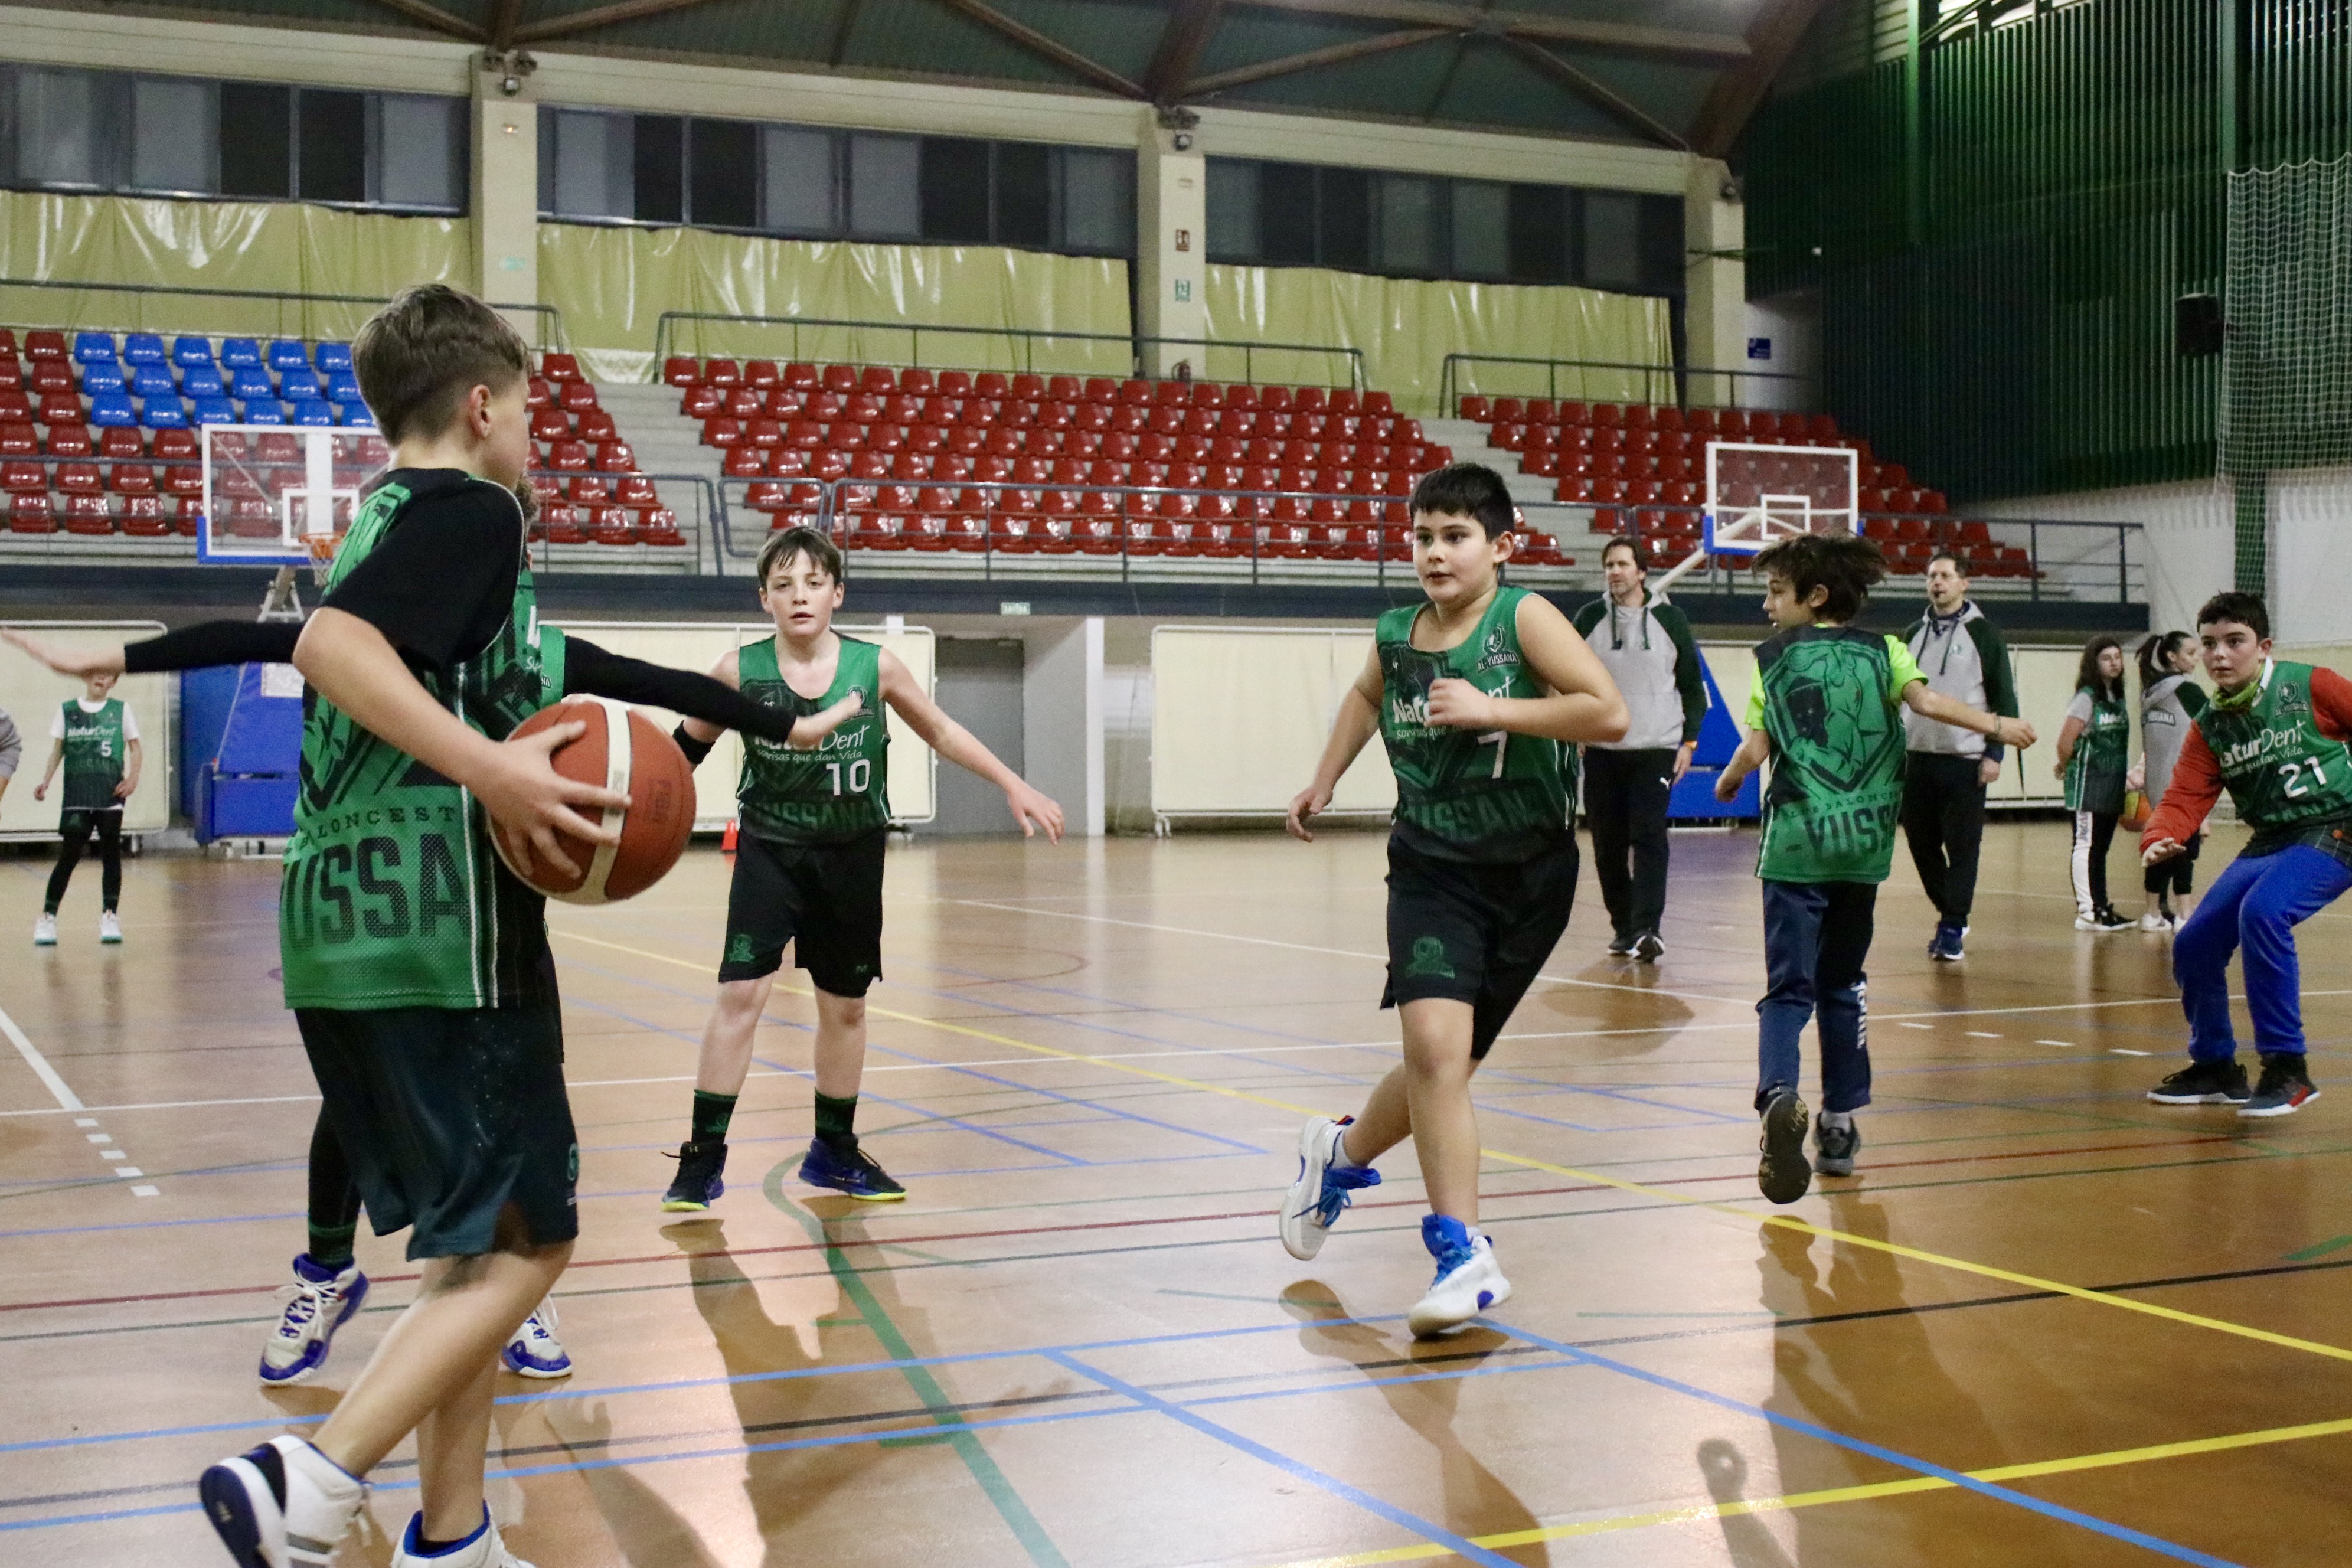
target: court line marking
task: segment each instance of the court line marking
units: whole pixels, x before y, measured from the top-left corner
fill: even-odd
[[[2352,1362],[2352,1350],[2112,1295],[2102,1291],[1811,1224],[1792,1215],[1765,1213],[1486,1147],[1481,1154],[1503,1163],[1662,1199],[1678,1206],[1706,1209],[1747,1222],[1760,1223],[1845,1243],[1927,1264],[1988,1278],[2339,1361]],[[1305,1117],[1323,1114],[1316,1110],[1266,1096],[1093,1056],[1035,1044],[970,1026],[868,1005],[868,1014],[1062,1058],[1094,1064],[1201,1091],[1256,1103]],[[716,976],[716,969],[700,963],[550,926],[550,933]]]
[[[1633,1530],[1780,1511],[1958,1488],[1960,1482],[1932,1474],[1891,1481],[1630,1514],[1472,1538],[1482,1547],[1500,1549]],[[2352,1433],[2352,1420],[2335,1420],[2127,1449],[1983,1468],[1957,1473],[1979,1482],[2004,1482],[2215,1453]],[[1443,1549],[1419,1545],[1292,1562],[1280,1568],[1371,1568],[1375,1564],[1426,1560],[1447,1555]]]
[[[5,1034],[19,1054],[57,1100],[60,1112],[79,1112],[88,1109],[7,1013],[0,1008],[0,1034]]]

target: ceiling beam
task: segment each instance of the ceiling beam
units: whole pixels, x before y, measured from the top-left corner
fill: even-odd
[[[1718,77],[1694,121],[1691,139],[1694,149],[1707,158],[1727,158],[1775,78],[1782,70],[1822,7],[1822,0],[1777,0],[1758,16],[1748,38],[1752,51],[1749,59]]]
[[[1034,54],[1118,96],[1141,100],[1148,96],[1142,87],[1051,37],[999,11],[980,0],[940,0],[940,4],[977,22]]]
[[[1327,47],[1255,63],[1193,79],[1186,90],[1189,97],[1197,97],[1282,76],[1316,69],[1401,48],[1456,36],[1456,28],[1420,28],[1384,33]]]
[[[422,0],[375,0],[375,3],[420,23],[435,31],[474,42],[483,41],[485,34],[471,24]]]
[[[1495,32],[1577,48],[1716,65],[1742,61],[1750,50],[1746,39],[1732,34],[1577,19],[1550,14],[1486,9],[1449,0],[1230,0],[1256,8],[1465,31]]]
[[[617,0],[619,2],[520,26],[515,31],[513,42],[519,45],[541,42],[709,4],[711,0]]]
[[[1690,147],[1682,136],[1610,88],[1535,42],[1513,34],[1503,37],[1504,45],[1531,66],[1570,92],[1588,100],[1648,140],[1675,150],[1687,151]]]
[[[1171,12],[1140,84],[1153,103],[1171,104],[1183,96],[1201,57],[1222,19],[1222,0],[1179,0]]]
[[[490,14],[487,30],[487,42],[491,50],[502,53],[513,46],[515,31],[520,21],[524,0],[496,0]]]

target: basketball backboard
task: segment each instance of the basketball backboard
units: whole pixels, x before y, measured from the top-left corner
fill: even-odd
[[[352,521],[362,479],[383,466],[388,455],[381,437],[371,431],[320,426],[286,426],[218,424],[200,429],[204,508],[197,532],[198,560],[204,563],[299,565],[331,559],[333,549]]]
[[[1754,554],[1780,539],[1801,533],[1857,531],[1859,454],[1852,448],[1712,442],[1706,447],[1706,483],[1704,548],[1710,552]]]

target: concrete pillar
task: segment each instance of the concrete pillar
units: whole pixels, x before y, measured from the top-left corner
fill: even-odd
[[[1026,647],[1024,683],[1024,773],[1030,783],[1062,805],[1068,836],[1097,838],[1106,832],[1106,802],[1104,682],[1104,619],[1098,616],[1016,623]]]
[[[1198,339],[1206,334],[1205,159],[1191,150],[1192,133],[1161,128],[1153,110],[1142,110],[1137,183],[1139,335]],[[1179,362],[1189,363],[1195,375],[1205,375],[1205,356],[1202,344],[1181,343],[1143,344],[1145,374],[1159,377],[1174,376]],[[1184,151],[1175,145],[1180,137],[1187,143]]]
[[[1685,319],[1687,363],[1707,370],[1731,370],[1746,367],[1746,266],[1738,254],[1744,247],[1744,206],[1737,200],[1726,200],[1724,194],[1732,187],[1727,165],[1717,160],[1693,158],[1685,191],[1686,294]],[[1758,405],[1763,384],[1738,384],[1729,376],[1692,374],[1686,395],[1693,404]]]
[[[529,74],[510,74],[505,63],[488,64],[478,56],[473,84],[470,200],[476,288],[493,305],[538,304],[538,123],[532,80]],[[509,312],[511,323],[536,347],[555,346],[544,340],[536,312]]]

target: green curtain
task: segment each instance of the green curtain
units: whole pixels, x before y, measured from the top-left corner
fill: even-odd
[[[593,377],[616,381],[652,379],[656,353],[785,360],[909,363],[933,366],[1125,375],[1131,362],[1127,263],[991,247],[811,242],[764,239],[682,227],[653,229],[550,223],[540,226],[540,298],[561,308],[570,337]],[[656,346],[658,321],[665,310],[908,323],[854,330],[719,321],[678,321]],[[936,331],[940,326],[1102,333],[1118,342]]]
[[[1397,279],[1316,268],[1212,266],[1206,269],[1207,335],[1213,339],[1277,341],[1347,346],[1360,350],[1367,385],[1390,392],[1400,410],[1424,416],[1450,414],[1439,405],[1444,356],[1454,353],[1665,365],[1672,362],[1670,315],[1665,300],[1577,288]],[[1665,383],[1656,395],[1671,400],[1671,379],[1622,372],[1548,371],[1545,367],[1473,363],[1456,365],[1457,391],[1560,396],[1614,401],[1644,400],[1653,383]],[[1328,353],[1254,353],[1258,379],[1344,385],[1348,369]],[[1210,349],[1203,374],[1214,380],[1241,376],[1239,351]]]
[[[0,279],[362,296],[376,301],[415,281],[441,281],[471,287],[467,220],[349,212],[297,203],[213,202],[0,192]],[[101,324],[123,330],[336,339],[348,338],[374,309],[373,302],[346,305],[18,287],[0,282],[0,318],[19,326]]]

